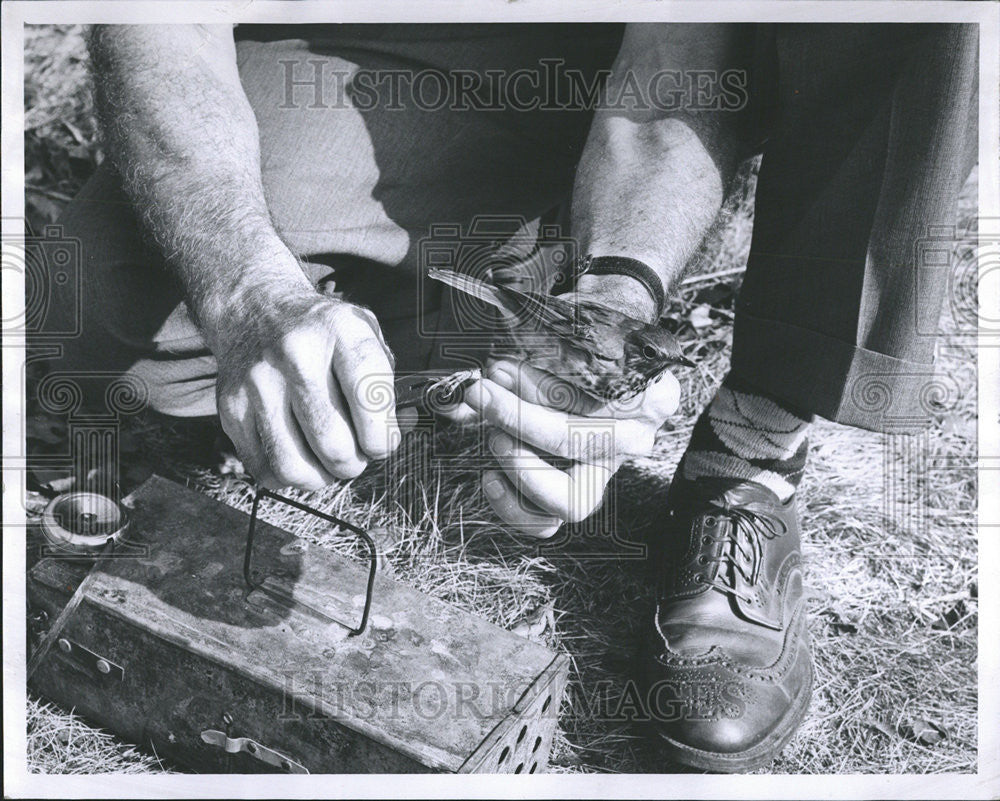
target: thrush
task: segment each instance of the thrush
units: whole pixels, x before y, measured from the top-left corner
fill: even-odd
[[[677,365],[694,366],[684,355],[677,338],[657,324],[647,323],[590,300],[576,300],[494,284],[450,270],[431,268],[428,276],[494,307],[500,312],[492,347],[493,355],[522,360],[541,370],[557,376],[601,402],[627,401],[642,392],[669,368]]]

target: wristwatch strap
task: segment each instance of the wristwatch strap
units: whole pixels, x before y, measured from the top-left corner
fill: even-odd
[[[595,257],[588,254],[578,261],[574,272],[576,278],[584,274],[599,275],[623,275],[633,278],[643,285],[653,299],[656,307],[656,320],[661,316],[665,305],[665,293],[662,281],[655,271],[642,261],[633,258],[613,256],[601,256]]]

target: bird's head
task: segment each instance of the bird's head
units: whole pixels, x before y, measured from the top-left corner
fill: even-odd
[[[625,341],[626,360],[647,375],[653,377],[657,376],[667,369],[678,365],[691,367],[695,364],[684,355],[678,340],[673,334],[658,325],[649,325],[629,333]]]

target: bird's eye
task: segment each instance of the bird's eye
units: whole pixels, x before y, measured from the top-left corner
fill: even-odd
[[[650,344],[645,344],[642,349],[643,358],[651,360],[656,359],[660,356],[659,350],[654,346]]]

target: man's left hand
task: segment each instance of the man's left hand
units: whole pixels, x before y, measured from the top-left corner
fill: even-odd
[[[498,460],[499,470],[487,470],[482,477],[483,490],[498,515],[521,532],[539,538],[550,538],[564,522],[582,521],[600,506],[607,483],[626,459],[650,453],[656,432],[679,405],[679,384],[670,371],[631,401],[606,404],[591,397],[567,382],[522,362],[503,361],[492,362],[484,377],[466,391],[465,402],[473,414],[488,425],[487,444]]]

